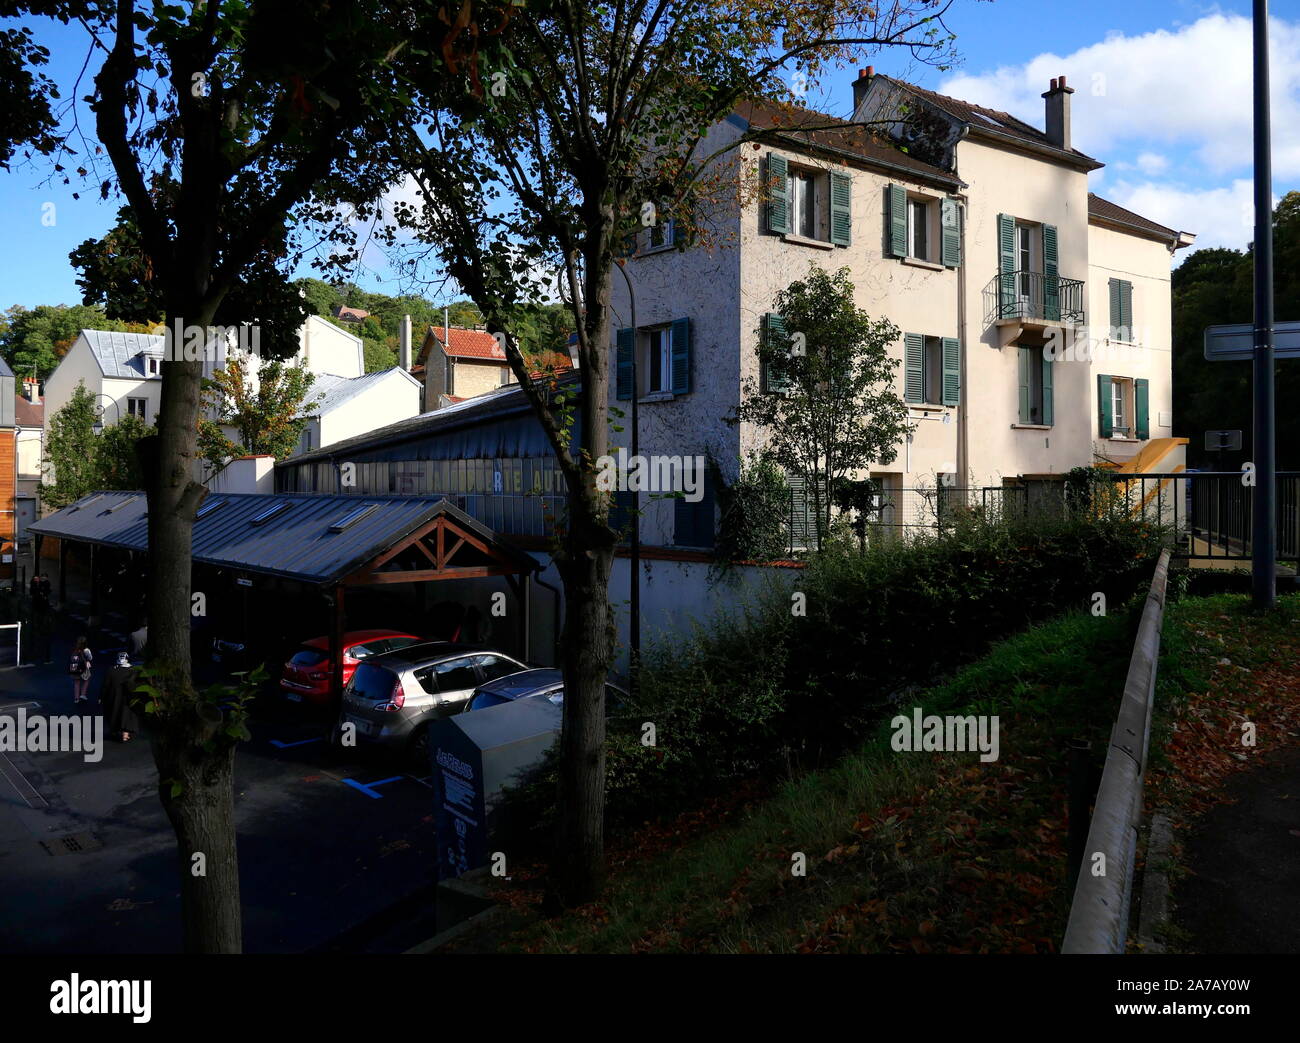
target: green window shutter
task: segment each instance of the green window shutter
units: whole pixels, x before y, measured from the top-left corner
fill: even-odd
[[[999,301],[1002,317],[1008,317],[1014,314],[1016,302],[1016,288],[1014,274],[1016,270],[1015,243],[1015,219],[1008,214],[998,214],[999,286]]]
[[[785,234],[790,231],[790,222],[788,188],[788,163],[786,159],[774,152],[769,152],[767,160],[768,186],[767,221],[767,230],[772,233]]]
[[[1125,280],[1120,280],[1119,286],[1121,327],[1126,331],[1121,338],[1129,342],[1134,342],[1136,337],[1133,331],[1132,296],[1132,282]]]
[[[809,548],[817,546],[817,530],[816,505],[810,484],[804,477],[796,475],[787,475],[786,480],[790,495],[789,540],[792,548],[799,547]],[[821,487],[823,507],[826,504],[824,482]]]
[[[1121,281],[1112,277],[1108,283],[1110,339],[1115,340],[1121,339],[1119,331],[1122,326],[1122,310]]]
[[[1023,346],[1019,349],[1018,364],[1018,406],[1019,422],[1023,424],[1032,424],[1032,405],[1030,396],[1031,378],[1031,366],[1033,362],[1033,349]]]
[[[1098,410],[1099,424],[1099,437],[1108,438],[1113,435],[1113,420],[1111,398],[1112,376],[1103,374],[1098,374],[1097,379]]]
[[[775,313],[765,313],[762,319],[762,335],[764,348],[783,348],[788,343],[783,315]],[[772,368],[770,361],[761,361],[761,390],[765,393],[785,393],[791,389],[791,379],[787,376],[777,377]]]
[[[831,172],[829,177],[830,185],[830,240],[834,245],[847,246],[851,245],[851,212],[852,180],[850,175],[838,172]]]
[[[904,391],[904,399],[908,402],[922,402],[924,394],[924,340],[921,334],[907,333],[904,337],[905,350],[904,355],[905,376]]]
[[[1149,380],[1144,378],[1136,378],[1134,382],[1134,390],[1136,437],[1144,440],[1149,438]]]
[[[1043,297],[1044,319],[1060,321],[1060,291],[1058,259],[1058,231],[1055,226],[1042,225],[1043,278]]]
[[[905,257],[907,253],[907,199],[905,190],[901,185],[891,184],[886,187],[886,238],[888,255],[894,257]]]
[[[960,207],[956,199],[946,198],[941,201],[941,257],[943,265],[950,268],[958,267],[961,263],[960,250]]]
[[[673,320],[671,327],[671,389],[674,394],[685,394],[691,392],[692,349],[691,319],[684,317]]]
[[[1053,361],[1043,352],[1041,361],[1042,369],[1042,424],[1049,426],[1054,425],[1053,394]]]
[[[943,365],[942,380],[942,404],[947,405],[958,406],[960,399],[960,348],[958,339],[945,337],[942,341],[942,361]]]
[[[616,356],[616,400],[631,400],[633,392],[633,356],[635,348],[635,330],[631,328],[619,329],[616,336],[617,351]]]

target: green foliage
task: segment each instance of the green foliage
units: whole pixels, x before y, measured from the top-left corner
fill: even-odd
[[[1253,314],[1253,252],[1211,247],[1193,252],[1172,272],[1174,407],[1180,433],[1191,438],[1187,451],[1189,467],[1235,470],[1253,457],[1251,446],[1252,414],[1252,365],[1249,361],[1209,362],[1203,356],[1203,332],[1208,325],[1251,322]],[[1300,191],[1287,192],[1274,211],[1275,312],[1279,320],[1300,316]],[[1300,411],[1280,408],[1277,415],[1278,464],[1282,468],[1300,466]],[[1206,453],[1202,436],[1204,430],[1239,429],[1245,433],[1240,453]],[[1277,400],[1282,403],[1300,399],[1300,371],[1295,364],[1279,360],[1275,373]]]
[[[127,330],[128,324],[107,317],[101,308],[84,305],[39,305],[31,310],[15,304],[0,315],[0,353],[20,379],[34,374],[42,381],[52,372],[83,328],[112,331]]]
[[[829,534],[832,508],[821,490],[835,488],[841,479],[874,463],[889,464],[909,429],[907,406],[894,389],[894,370],[899,366],[888,350],[901,334],[889,320],[875,320],[855,305],[855,289],[847,267],[832,274],[814,266],[804,279],[795,281],[778,294],[772,310],[784,318],[784,335],[766,335],[761,325],[755,332],[760,368],[768,369],[770,385],[787,387],[785,394],[766,391],[762,379],[745,378],[741,402],[731,420],[752,423],[764,432],[772,459],[790,474],[803,478],[814,502],[819,547]]]
[[[315,404],[320,396],[308,397],[316,376],[302,365],[290,365],[275,359],[261,360],[254,380],[245,360],[235,358],[204,383],[204,402],[216,415],[216,419],[206,418],[199,422],[199,451],[213,472],[220,471],[231,457],[250,455],[269,455],[281,460],[293,452]],[[226,427],[233,428],[238,440],[233,440],[224,432]]]
[[[144,484],[135,453],[135,446],[139,439],[156,432],[136,416],[128,416],[97,434],[94,429],[98,420],[95,397],[85,388],[84,382],[79,384],[67,404],[49,417],[45,445],[45,464],[52,472],[53,481],[40,485],[40,497],[47,507],[59,509],[96,490],[139,489]]]
[[[631,727],[611,728],[607,764],[607,814],[612,825],[630,824],[697,805],[703,797],[753,778],[769,778],[826,764],[870,734],[901,692],[933,683],[984,654],[995,643],[1066,611],[1090,608],[1094,591],[1104,591],[1113,616],[1134,594],[1146,590],[1161,543],[1161,533],[1141,523],[1076,518],[1030,525],[967,519],[946,534],[906,544],[828,550],[812,560],[793,588],[806,596],[806,615],[795,615],[790,590],[774,588],[734,615],[724,615],[687,638],[650,651],[638,699],[623,715]],[[515,822],[544,820],[554,781],[545,770],[509,797]],[[641,721],[655,722],[658,746],[641,747],[637,730]],[[1078,662],[1078,650],[1062,650],[1055,660]],[[958,701],[975,699],[979,693],[970,681]]]
[[[722,561],[769,561],[784,555],[788,549],[785,519],[788,507],[789,491],[783,471],[769,458],[759,457],[747,462],[734,484],[719,486],[720,519],[716,551]]]

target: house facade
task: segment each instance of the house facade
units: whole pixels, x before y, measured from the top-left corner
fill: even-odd
[[[411,371],[423,382],[423,412],[433,411],[497,389],[513,382],[514,378],[500,342],[485,330],[445,326],[441,328],[430,326],[426,331]]]
[[[765,141],[728,152],[731,178],[760,187],[729,213],[710,215],[709,246],[680,245],[674,229],[643,231],[625,268],[635,291],[636,330],[627,323],[633,310],[622,280],[615,280],[617,380],[611,382],[611,407],[627,410],[632,358],[636,358],[641,455],[707,455],[716,465],[715,480],[734,481],[743,460],[762,447],[762,432],[722,419],[735,410],[746,379],[763,387],[756,349],[765,329],[782,325],[774,310],[777,293],[815,267],[850,270],[859,307],[898,326],[896,389],[908,406],[912,432],[897,446],[895,460],[870,468],[893,508],[903,510],[905,490],[945,487],[978,491],[1099,462],[1127,469],[1178,469],[1183,443],[1173,428],[1170,341],[1170,257],[1193,240],[1089,193],[1088,174],[1103,165],[1070,146],[1070,88],[1060,79],[1045,94],[1045,131],[1011,116],[938,95],[868,70],[854,83],[855,111],[850,123],[806,111],[749,105],[712,130],[700,149],[716,151],[761,128]],[[697,504],[643,498],[642,540],[663,545],[706,546],[713,532],[712,495]],[[868,134],[863,122],[877,122],[889,135]]]

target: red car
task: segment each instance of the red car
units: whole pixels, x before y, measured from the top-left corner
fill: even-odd
[[[334,694],[332,688],[332,668],[329,652],[330,638],[319,637],[305,642],[300,650],[284,665],[280,687],[287,699],[297,702],[305,701],[317,704],[328,704]],[[369,656],[397,649],[425,640],[414,635],[391,630],[376,629],[346,633],[343,637],[343,685],[347,685],[360,661]]]

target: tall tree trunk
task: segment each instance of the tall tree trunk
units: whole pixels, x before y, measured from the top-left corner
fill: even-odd
[[[222,732],[222,711],[203,700],[193,685],[191,669],[191,563],[193,518],[205,489],[194,480],[202,361],[164,361],[159,433],[153,440],[148,472],[150,570],[148,586],[150,665],[159,694],[159,717],[151,732],[153,755],[159,774],[159,795],[178,840],[184,951],[231,954],[241,951],[242,937],[232,789],[234,742]],[[168,316],[168,329],[184,328],[186,319],[203,327],[210,323],[213,309],[185,308],[185,316]]]
[[[583,385],[580,438],[583,461],[577,488],[570,484],[568,531],[557,565],[566,594],[561,656],[566,691],[560,750],[558,823],[549,897],[552,905],[572,906],[595,900],[604,884],[605,690],[616,636],[608,592],[616,535],[608,526],[608,498],[595,487],[595,463],[609,451],[608,354],[613,257],[609,245],[616,207],[608,202],[591,214],[588,223],[592,251],[585,259],[584,323],[591,347],[582,369]]]
[[[573,519],[574,546],[584,549],[559,566],[565,593],[565,615],[562,633],[562,667],[565,680],[565,702],[559,766],[559,816],[553,865],[552,899],[567,907],[590,902],[598,896],[604,885],[605,687],[616,633],[607,596],[614,548],[608,529],[599,519]]]

